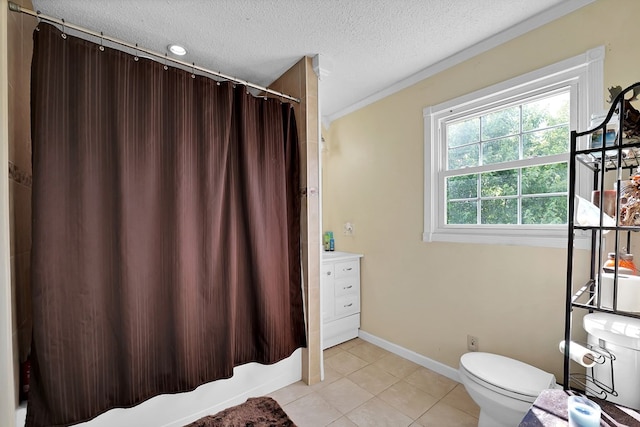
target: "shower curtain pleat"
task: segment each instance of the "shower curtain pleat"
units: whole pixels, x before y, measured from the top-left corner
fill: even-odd
[[[63,426],[85,421],[112,408],[133,406],[156,395],[192,390],[203,383],[233,376],[233,367],[250,362],[273,364],[306,344],[300,272],[300,215],[298,139],[293,109],[279,100],[254,98],[243,87],[214,80],[139,58],[72,37],[62,38],[59,29],[42,22],[34,33],[34,54],[32,66],[33,216],[32,280],[34,317],[31,384],[26,426]]]

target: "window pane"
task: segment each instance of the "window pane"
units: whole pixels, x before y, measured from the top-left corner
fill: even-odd
[[[519,138],[516,136],[512,137],[494,140],[482,144],[482,161],[484,165],[499,163],[509,161],[518,160],[519,156]]]
[[[447,146],[451,148],[480,141],[480,122],[479,118],[475,118],[456,123],[446,124],[446,130]]]
[[[511,198],[507,199],[503,199],[483,200],[481,204],[481,224],[517,224],[517,215],[518,217],[517,208],[518,203],[516,198]]]
[[[490,139],[499,138],[519,133],[520,127],[520,108],[518,106],[494,112],[482,117],[482,140],[484,141]]]
[[[456,201],[456,202],[447,202],[447,224],[477,224],[477,201]]]
[[[471,175],[467,175],[451,177],[447,178],[447,200],[471,198],[477,197],[477,184],[478,174],[473,174]]]
[[[476,117],[447,122],[444,118],[447,170],[467,174],[447,177],[445,181],[446,195],[446,225],[475,225],[566,224],[567,212],[568,162],[545,164],[545,157],[564,154],[569,151],[570,131],[570,91],[566,91],[542,98],[523,100],[518,104],[507,107],[504,103],[501,109],[478,112]],[[526,159],[530,167],[501,170],[499,165]],[[484,172],[471,174],[472,170],[464,169],[482,167]]]
[[[541,194],[559,192],[566,192],[568,187],[568,167],[567,163],[558,163],[525,168],[522,169],[522,195],[533,194]]]
[[[523,134],[523,158],[532,158],[538,156],[545,156],[566,153],[569,149],[570,132],[568,125],[556,128],[548,129],[531,133]]]
[[[477,144],[470,145],[451,149],[448,152],[448,170],[454,170],[466,167],[477,166],[479,163],[479,148]]]
[[[560,125],[569,123],[570,95],[568,92],[522,105],[522,125],[523,131],[527,131]]]
[[[513,169],[511,170],[507,170],[483,173],[481,176],[481,197],[497,197],[502,196],[517,195],[518,187],[518,174],[517,170]]]
[[[567,196],[553,196],[551,197],[528,197],[522,199],[522,224],[567,224]]]

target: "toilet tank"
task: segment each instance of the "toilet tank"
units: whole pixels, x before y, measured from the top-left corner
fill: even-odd
[[[591,346],[604,348],[614,355],[615,359],[611,361],[607,359],[604,364],[597,364],[592,368],[587,370],[588,378],[592,375],[597,381],[613,387],[618,396],[611,394],[607,396],[606,400],[636,409],[640,409],[640,319],[605,313],[591,313],[584,316],[583,323],[584,328],[588,335],[588,342]],[[600,389],[592,381],[588,381],[589,386],[596,390]],[[587,390],[587,394],[598,395]]]

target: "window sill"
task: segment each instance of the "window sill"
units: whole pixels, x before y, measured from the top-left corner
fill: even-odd
[[[566,249],[568,241],[567,236],[567,229],[565,225],[562,230],[525,230],[519,231],[515,230],[493,229],[486,230],[454,229],[448,229],[436,231],[431,233],[425,232],[422,240],[425,242],[443,242],[499,245],[522,246],[559,248]],[[591,242],[590,236],[585,233],[574,236],[574,247],[578,249],[589,249]]]

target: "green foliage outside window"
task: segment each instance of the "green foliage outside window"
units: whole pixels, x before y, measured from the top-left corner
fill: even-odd
[[[449,172],[459,170],[462,174],[450,176],[446,179],[447,224],[565,224],[567,220],[567,203],[568,167],[566,162],[545,164],[543,157],[566,153],[569,147],[569,92],[559,94],[446,124],[446,133],[448,153],[447,162]],[[464,169],[495,164],[497,169],[501,163],[539,158],[541,165],[464,174]]]

